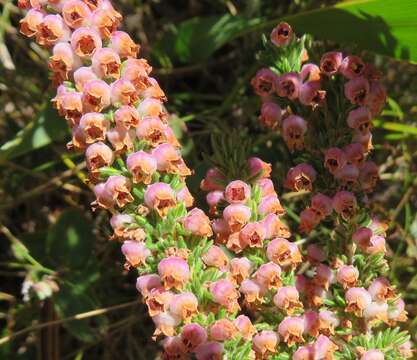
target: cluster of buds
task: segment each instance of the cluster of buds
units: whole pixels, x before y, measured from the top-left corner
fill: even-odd
[[[375,349],[352,345],[361,336],[371,337],[377,335],[381,328],[393,327],[407,319],[403,301],[385,276],[387,265],[385,258],[386,250],[386,226],[370,214],[368,194],[374,189],[378,179],[378,166],[367,158],[372,149],[372,118],[380,114],[386,102],[386,93],[380,82],[380,75],[371,64],[366,63],[359,57],[334,51],[323,55],[318,65],[308,62],[303,40],[297,39],[288,23],[281,23],[272,31],[268,47],[275,61],[256,73],[251,83],[262,102],[259,119],[262,125],[280,133],[294,159],[304,159],[288,170],[284,185],[289,191],[305,193],[308,205],[300,213],[299,231],[307,235],[306,259],[307,263],[302,274],[297,275],[296,288],[304,297],[305,316],[310,322],[310,336],[326,335],[336,344],[351,344],[353,353],[360,359],[384,359],[384,349]],[[314,348],[313,344],[302,347],[294,353],[294,359],[316,359],[308,348]],[[405,337],[402,345],[395,349],[395,355],[404,358],[411,356],[410,346]],[[331,352],[345,354],[342,348]],[[298,59],[291,64],[287,59]],[[326,359],[337,358],[330,354]],[[320,222],[326,231],[321,231]]]

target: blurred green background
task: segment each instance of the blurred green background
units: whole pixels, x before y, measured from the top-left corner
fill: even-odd
[[[278,135],[269,133],[258,125],[259,100],[252,92],[249,81],[259,66],[255,56],[261,48],[261,33],[268,32],[282,17],[293,25],[297,33],[311,32],[315,39],[310,57],[315,62],[323,51],[340,49],[345,53],[355,53],[374,63],[380,70],[390,98],[384,114],[375,121],[373,158],[381,167],[381,181],[372,197],[372,206],[375,212],[390,225],[388,241],[392,269],[390,277],[404,295],[411,321],[407,325],[416,341],[417,316],[417,67],[412,63],[417,61],[417,0],[374,0],[339,3],[335,1],[238,0],[162,0],[158,1],[118,0],[113,4],[124,16],[124,27],[141,46],[142,56],[151,60],[156,77],[168,96],[168,109],[172,116],[172,123],[184,146],[184,155],[188,164],[196,173],[188,185],[204,209],[204,195],[197,189],[207,167],[201,153],[211,154],[210,136],[234,129],[252,139],[252,152],[273,164],[277,188],[283,193],[282,179],[291,162]],[[80,154],[66,152],[65,144],[70,139],[66,124],[49,105],[54,92],[49,83],[47,68],[48,54],[35,43],[19,35],[18,23],[22,13],[12,1],[0,0],[0,293],[0,359],[153,359],[159,356],[157,345],[150,341],[153,326],[137,296],[134,274],[125,272],[119,246],[109,241],[108,213],[99,209],[93,214],[89,205],[93,198],[89,188],[85,184],[85,165]],[[284,195],[283,203],[297,213],[300,208],[298,201],[290,200]]]

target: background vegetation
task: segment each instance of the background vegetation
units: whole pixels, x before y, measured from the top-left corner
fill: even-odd
[[[288,19],[298,33],[309,32],[316,36],[311,57],[314,61],[322,51],[336,49],[358,54],[375,63],[384,75],[384,80],[390,99],[382,117],[376,120],[374,160],[381,166],[382,179],[373,195],[372,206],[390,225],[388,241],[392,268],[390,278],[403,292],[410,318],[408,325],[416,341],[417,315],[417,67],[411,63],[417,60],[417,2],[410,0],[368,0],[334,5],[335,1],[298,0],[294,1],[252,0],[180,0],[117,0],[114,5],[125,16],[124,27],[142,46],[142,56],[151,60],[155,75],[168,96],[168,109],[173,115],[176,130],[183,143],[186,162],[197,172],[188,186],[198,198],[199,206],[204,208],[203,195],[197,187],[208,166],[201,153],[212,153],[210,137],[235,129],[252,140],[252,151],[274,165],[274,181],[283,194],[282,179],[291,162],[278,135],[263,130],[257,123],[258,99],[252,92],[248,81],[259,66],[255,56],[261,47],[260,34],[268,31],[282,18]],[[67,152],[65,146],[70,134],[64,122],[48,104],[54,90],[50,85],[46,66],[48,54],[34,43],[21,37],[17,31],[21,12],[10,0],[0,0],[0,250],[0,359],[152,359],[159,355],[157,345],[149,341],[153,328],[144,307],[136,301],[138,297],[132,274],[126,275],[118,245],[109,241],[108,213],[101,210],[91,213],[92,194],[86,183],[81,155]],[[300,199],[286,193],[283,197],[295,229]]]

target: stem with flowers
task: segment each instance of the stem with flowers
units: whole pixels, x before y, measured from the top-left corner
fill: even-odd
[[[49,65],[58,94],[52,101],[73,132],[68,149],[84,152],[96,199],[91,207],[109,209],[114,241],[120,241],[127,268],[138,272],[137,287],[155,324],[154,340],[162,340],[165,359],[356,359],[399,359],[410,355],[407,333],[385,328],[405,319],[404,304],[383,274],[386,270],[384,228],[366,209],[367,193],[375,186],[377,167],[364,159],[371,148],[371,117],[382,109],[385,94],[375,71],[358,58],[334,53],[325,54],[319,66],[306,63],[305,37],[297,40],[288,24],[280,24],[272,33],[264,58],[268,67],[259,71],[251,83],[262,100],[261,121],[272,129],[280,129],[297,165],[288,172],[285,186],[294,191],[311,192],[311,203],[301,214],[300,232],[309,234],[321,223],[331,224],[330,232],[310,239],[304,257],[285,221],[285,213],[270,177],[271,166],[246,152],[233,136],[214,147],[215,154],[208,159],[213,165],[202,182],[213,221],[200,209],[192,208],[193,198],[185,183],[192,172],[185,163],[164,106],[165,94],[151,74],[152,69],[145,59],[137,58],[140,48],[127,33],[118,30],[122,17],[107,0],[19,0],[19,6],[29,11],[21,21],[21,32],[51,50]]]

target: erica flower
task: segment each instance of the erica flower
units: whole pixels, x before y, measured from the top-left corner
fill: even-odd
[[[297,99],[299,95],[300,85],[300,78],[298,74],[290,72],[283,75],[277,79],[276,89],[278,96],[287,98],[291,100]]]
[[[308,164],[304,163],[296,166],[290,169],[287,174],[287,177],[284,184],[287,188],[291,189],[294,191],[302,191],[300,190],[312,191],[312,185],[316,178],[316,172],[312,166]]]
[[[110,87],[104,81],[100,80],[91,80],[84,84],[82,96],[83,106],[84,111],[99,112],[110,105]]]
[[[253,222],[245,225],[241,230],[239,235],[242,246],[245,247],[247,246],[252,247],[263,248],[263,241],[265,238],[265,229],[261,224],[257,222]]]
[[[224,252],[219,246],[214,245],[209,248],[209,249],[206,253],[202,255],[202,259],[204,263],[208,266],[213,266],[222,270],[226,270],[229,263],[229,259],[228,258]]]
[[[181,319],[186,321],[196,314],[198,310],[198,301],[196,297],[193,293],[189,292],[185,292],[178,294],[174,295],[170,301],[169,309],[171,314]]]
[[[80,27],[74,31],[71,37],[71,45],[75,53],[79,56],[83,58],[87,58],[93,56],[94,52],[102,47],[102,41],[99,34],[94,30],[90,28],[86,27]]]
[[[370,295],[365,288],[351,287],[345,294],[345,299],[347,303],[346,311],[354,313],[355,315],[359,317],[363,316],[363,312],[367,306],[371,305],[372,299]]]
[[[159,171],[164,171],[168,173],[174,174],[178,174],[182,176],[187,176],[191,174],[190,169],[186,165],[181,155],[179,150],[172,145],[168,143],[158,145],[152,152],[152,156],[153,155],[157,162],[157,166]]]
[[[216,341],[224,341],[232,339],[238,334],[239,330],[236,326],[231,320],[225,319],[221,319],[216,321],[211,325],[209,330],[211,339],[215,340]]]
[[[384,354],[382,351],[373,349],[374,350],[369,350],[364,353],[361,357],[360,360],[384,360],[385,358]]]
[[[102,48],[95,51],[92,60],[92,69],[99,77],[103,78],[107,78],[118,79],[120,75],[120,69],[121,63],[119,55],[111,49],[107,48]]]
[[[166,289],[176,288],[177,290],[181,290],[190,277],[190,271],[189,267],[187,263],[183,258],[171,256],[163,259],[159,262],[158,267],[158,273],[162,280]]]
[[[269,355],[273,354],[277,351],[276,347],[279,341],[278,336],[274,331],[267,330],[263,330],[254,336],[252,341],[253,343],[253,348],[257,354],[259,354],[261,359],[267,358]]]
[[[282,134],[285,141],[288,147],[291,152],[295,150],[302,150],[304,147],[304,136],[307,130],[307,124],[305,120],[299,116],[294,115],[290,115],[285,119],[283,120],[282,129]]]
[[[303,307],[302,303],[299,300],[299,295],[298,291],[295,287],[291,286],[285,286],[287,287],[282,287],[278,289],[273,299],[275,305],[282,310],[286,311],[286,313],[291,315],[295,310]]]
[[[255,78],[252,78],[251,83],[253,87],[255,92],[260,96],[266,96],[270,95],[275,92],[275,86],[277,75],[270,69],[265,68],[260,70],[256,73]]]
[[[236,318],[233,322],[236,327],[237,327],[239,331],[241,336],[246,340],[252,340],[254,334],[256,333],[256,329],[253,325],[251,321],[247,316],[243,315],[240,315],[236,317]]]
[[[359,105],[363,105],[366,103],[367,97],[369,93],[370,88],[369,83],[367,79],[363,77],[356,77],[351,80],[345,83],[344,88],[344,92],[347,99],[353,104]]]
[[[272,262],[270,262],[261,265],[258,269],[254,275],[257,283],[263,288],[268,290],[273,289],[280,287],[281,283],[281,270],[280,266]]]
[[[234,284],[228,280],[224,279],[212,283],[210,286],[210,291],[213,296],[215,302],[225,307],[229,312],[233,312],[240,309],[239,305],[237,301],[239,297],[239,292],[235,288]]]
[[[270,176],[272,169],[271,164],[265,162],[261,159],[257,157],[250,157],[248,160],[248,165],[250,172],[251,176],[257,176],[262,178],[266,178]]]
[[[150,208],[156,210],[159,215],[163,217],[167,215],[168,211],[176,205],[176,201],[174,192],[169,184],[159,182],[148,186],[145,192],[144,197],[145,204]]]
[[[387,278],[382,277],[378,277],[371,283],[368,289],[368,291],[372,297],[373,300],[379,302],[383,302],[389,299],[391,299],[395,298],[395,292],[393,288],[390,284]]]
[[[88,144],[98,141],[104,141],[106,138],[106,133],[109,126],[108,121],[103,114],[94,112],[90,112],[82,116],[80,120],[79,127],[84,132],[85,136],[85,142]]]
[[[315,355],[318,359],[327,359],[331,360],[333,359],[333,355],[336,350],[338,350],[338,346],[333,342],[326,336],[324,335],[320,335],[317,339],[313,346],[314,351]]]
[[[363,135],[364,135],[369,132],[372,126],[371,115],[369,109],[363,106],[349,112],[347,120],[348,126],[358,131]]]
[[[87,67],[83,66],[74,71],[73,76],[75,84],[76,90],[82,92],[84,88],[84,85],[91,80],[95,80],[98,79],[97,75],[95,74],[91,68],[92,67]]]
[[[347,161],[346,155],[343,150],[335,147],[327,150],[326,149],[325,156],[325,160],[324,164],[327,169],[328,169],[330,173],[334,175],[335,173],[346,165]]]
[[[191,232],[194,236],[209,237],[213,235],[212,230],[209,219],[201,209],[194,208],[182,219],[182,223],[185,229]]]
[[[302,260],[301,254],[296,244],[292,243],[287,240],[283,238],[276,238],[269,243],[267,249],[267,256],[269,260],[281,266],[287,266],[294,267],[299,264]]]
[[[20,20],[20,32],[24,35],[28,37],[32,37],[36,35],[38,31],[38,28],[42,22],[44,17],[44,13],[35,9],[30,9],[27,13],[24,18]]]
[[[347,288],[354,287],[356,284],[358,280],[359,276],[359,272],[357,268],[351,265],[345,265],[338,269],[336,276],[337,281],[346,289]]]
[[[291,27],[288,23],[282,22],[281,22],[273,29],[270,35],[270,39],[273,44],[277,46],[286,46],[291,42],[293,34],[293,31]]]
[[[230,262],[230,274],[234,281],[238,284],[240,284],[243,280],[247,279],[250,275],[252,265],[250,261],[250,260],[245,257],[240,257],[242,258],[233,258]]]
[[[223,353],[224,349],[222,344],[218,342],[209,342],[198,346],[195,350],[195,355],[197,360],[222,360],[223,358]]]
[[[246,279],[242,281],[242,282],[239,289],[240,293],[244,295],[245,303],[248,305],[254,304],[255,305],[262,303],[263,301],[262,295],[265,289],[262,289],[260,285],[256,282],[252,280],[248,279]]]
[[[126,259],[130,266],[135,267],[139,266],[146,263],[146,258],[152,255],[149,249],[147,249],[144,243],[136,241],[127,240],[122,244],[121,250]]]
[[[259,121],[260,121],[262,125],[268,128],[275,128],[275,127],[280,125],[281,119],[281,115],[282,111],[279,105],[271,101],[268,101],[263,103],[261,109],[261,113],[259,117]]]
[[[114,158],[112,150],[105,143],[101,142],[97,142],[87,147],[85,155],[86,157],[87,167],[91,174],[96,174],[98,169],[102,167],[111,165]]]
[[[37,25],[36,40],[39,44],[48,47],[53,45],[61,41],[67,41],[70,35],[70,32],[60,15],[54,15],[50,14],[45,16],[42,20],[42,22]],[[30,19],[32,22],[37,20]]]
[[[302,104],[308,106],[314,106],[321,105],[324,100],[326,95],[326,91],[322,90],[320,81],[310,81],[305,83],[300,86],[299,95],[299,99]]]
[[[110,47],[119,54],[122,59],[130,57],[134,57],[138,54],[140,47],[136,44],[134,42],[128,34],[122,31],[116,31],[111,34]]]
[[[281,215],[285,214],[285,210],[282,206],[277,195],[273,194],[263,197],[260,202],[257,209],[259,214],[264,216],[271,213]]]
[[[357,205],[357,202],[355,196],[351,192],[345,191],[340,191],[338,192],[337,192],[333,199],[333,207],[336,212],[341,215],[343,219],[347,220],[349,218],[355,213]]]
[[[320,193],[317,193],[312,197],[311,202],[311,209],[316,212],[320,219],[323,219],[331,214],[333,210],[332,203],[332,199],[329,197],[325,195]]]
[[[303,337],[304,327],[304,320],[300,317],[285,317],[281,322],[278,327],[278,332],[282,338],[282,339],[288,346],[292,346],[293,344],[302,342],[304,341]]]
[[[223,212],[224,219],[225,219],[229,226],[232,231],[236,231],[240,230],[243,226],[250,219],[251,213],[250,208],[244,205],[238,204],[231,204],[226,207]]]
[[[155,274],[146,274],[148,275],[143,275],[138,277],[136,283],[136,289],[143,295],[141,296],[147,297],[147,296],[152,289],[156,288],[160,288],[162,284],[159,275]]]
[[[365,70],[365,64],[361,58],[360,57],[351,55],[352,56],[346,56],[343,60],[340,66],[339,70],[342,75],[347,78],[350,79],[363,75],[363,74]]]
[[[83,1],[79,0],[72,0],[66,1],[63,5],[62,10],[63,18],[67,26],[68,26],[74,29],[75,28],[86,25],[87,19],[91,16],[91,12],[89,8]]]
[[[323,55],[320,61],[320,68],[322,72],[329,76],[333,75],[338,72],[340,65],[341,67],[342,60],[343,58],[342,53],[338,52],[328,52]]]
[[[206,343],[207,339],[207,333],[205,329],[200,325],[196,323],[192,323],[184,326],[182,329],[180,337],[183,344],[188,351],[192,351],[201,344]]]
[[[302,82],[316,81],[320,80],[321,76],[320,75],[320,68],[316,65],[312,63],[306,63],[301,67],[300,76]]]
[[[110,176],[107,180],[105,184],[105,191],[111,196],[113,200],[119,207],[123,207],[127,204],[133,201],[134,199],[130,192],[131,188],[131,184],[129,179],[123,176]]]
[[[129,171],[133,176],[133,183],[139,183],[143,182],[144,184],[148,184],[151,182],[152,176],[155,172],[157,168],[157,164],[155,159],[149,154],[143,151],[140,151],[129,155],[126,160],[126,164]]]

